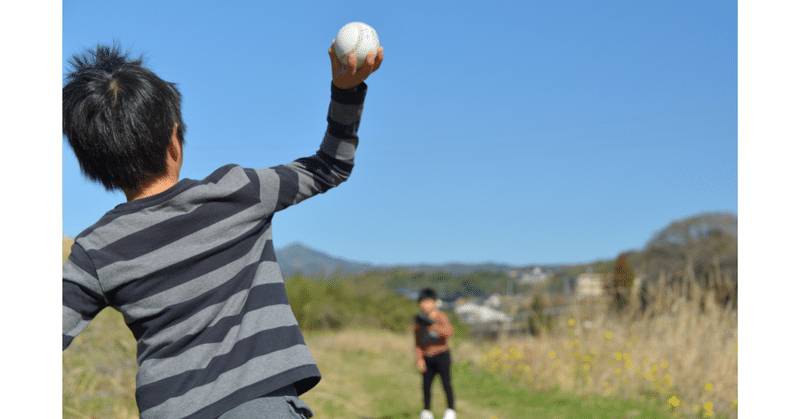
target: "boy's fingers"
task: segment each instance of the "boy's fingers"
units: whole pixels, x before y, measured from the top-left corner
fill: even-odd
[[[373,53],[369,52],[365,58],[364,64],[360,70],[360,72],[368,76],[374,69],[375,58]]]
[[[353,75],[356,73],[357,67],[357,59],[355,53],[349,53],[347,62],[348,60],[347,72],[349,75]]]
[[[334,43],[335,45],[335,39],[334,39],[328,51],[332,64],[334,65],[339,61],[335,54]]]
[[[380,66],[383,60],[383,47],[379,47],[377,53],[377,55],[375,61],[375,65],[372,71],[377,71]]]
[[[380,63],[376,56],[373,52],[369,52],[366,57],[364,67],[363,65],[362,69],[367,76],[374,72],[379,67]]]
[[[343,64],[336,55],[335,50],[335,38],[328,50],[332,65],[334,82],[338,86],[345,86],[356,85],[367,78],[372,73],[380,67],[383,59],[383,48],[379,47],[377,53],[372,52],[368,53],[361,68],[357,68],[357,58],[354,52],[347,55],[347,64]]]

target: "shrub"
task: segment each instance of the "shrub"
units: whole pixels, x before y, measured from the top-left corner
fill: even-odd
[[[300,327],[305,330],[339,330],[349,327],[362,326],[375,327],[398,332],[408,330],[413,316],[418,310],[417,304],[404,297],[370,287],[357,286],[352,279],[335,277],[326,281],[318,281],[299,276],[295,276],[286,282],[287,295],[291,306]]]

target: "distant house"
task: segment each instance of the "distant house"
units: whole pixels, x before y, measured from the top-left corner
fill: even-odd
[[[579,299],[588,298],[596,298],[603,295],[605,278],[604,274],[586,273],[578,276],[576,283],[576,295]]]
[[[511,322],[512,318],[494,307],[491,296],[488,303],[480,304],[472,302],[462,304],[455,308],[455,312],[461,321],[467,324],[473,325],[491,323],[498,323],[507,324]]]
[[[500,295],[498,294],[492,294],[484,301],[483,305],[493,309],[498,310],[501,308],[501,304]]]
[[[518,282],[521,284],[534,284],[546,281],[547,280],[552,277],[552,273],[545,272],[542,268],[538,266],[528,271],[524,271],[519,274]]]

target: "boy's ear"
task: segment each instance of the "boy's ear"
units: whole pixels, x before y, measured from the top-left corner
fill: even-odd
[[[168,148],[169,157],[176,162],[182,163],[182,147],[177,136],[178,123],[175,123],[172,133],[171,140],[170,144]]]

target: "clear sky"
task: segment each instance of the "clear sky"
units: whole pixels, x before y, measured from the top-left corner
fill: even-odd
[[[341,25],[360,20],[376,28],[386,55],[382,68],[371,77],[360,132],[361,141],[352,178],[338,188],[275,216],[274,239],[277,248],[296,242],[348,259],[383,264],[428,262],[578,263],[616,257],[620,252],[641,248],[655,232],[677,219],[709,211],[738,212],[737,1],[584,1],[544,2],[429,1],[371,2],[156,1],[63,1],[62,76],[73,53],[114,40],[135,55],[144,54],[147,66],[167,81],[176,82],[183,96],[183,115],[188,128],[182,177],[200,179],[227,162],[258,168],[285,163],[315,153],[325,129],[331,75],[327,50]],[[63,235],[74,236],[125,199],[81,178],[75,157],[62,137]]]

